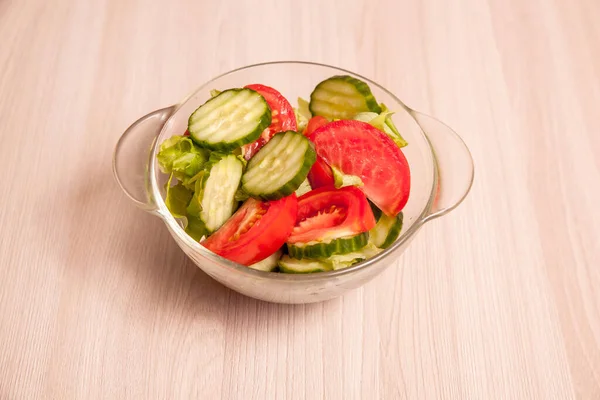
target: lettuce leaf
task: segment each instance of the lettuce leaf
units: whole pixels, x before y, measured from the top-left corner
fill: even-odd
[[[187,218],[187,223],[185,228],[185,232],[189,235],[195,240],[199,242],[206,236],[208,232],[204,224],[200,219],[200,218],[188,215]]]
[[[181,183],[171,186],[173,175],[172,173],[166,185],[166,194],[165,203],[167,207],[173,216],[177,218],[181,218],[187,215],[187,211],[186,210],[191,199],[193,195],[192,191],[183,186]]]
[[[157,157],[161,171],[165,173],[171,174],[181,182],[187,189],[192,189],[196,175],[202,171],[205,164],[208,161],[210,152],[195,145],[189,137],[177,135],[166,140],[160,145]]]
[[[311,113],[309,110],[309,103],[305,100],[299,97],[298,100],[298,107],[293,107],[297,123],[297,132],[303,133],[307,126],[308,122],[311,117]]]
[[[306,193],[310,192],[312,189],[312,188],[307,178],[301,184],[297,190],[295,192],[296,196],[300,197],[301,196]]]
[[[353,119],[368,123],[371,125],[387,134],[394,142],[400,148],[404,147],[408,144],[402,137],[391,120],[391,116],[394,112],[389,111],[385,105],[381,104],[383,112],[379,114],[372,112],[362,112],[357,114]]]
[[[360,187],[364,185],[360,177],[353,175],[349,175],[345,174],[340,170],[332,166],[332,170],[334,179],[334,183],[335,187],[339,189],[339,188],[347,186],[356,186]]]
[[[312,118],[312,114],[309,108],[309,102],[306,100],[300,97],[298,97],[298,113],[308,121]]]
[[[382,113],[388,112],[388,116],[385,120],[386,125],[396,137],[396,139],[392,138],[396,144],[400,147],[404,147],[409,144],[408,143],[401,135],[400,133],[393,122],[391,115],[394,113],[390,113],[389,114],[389,110],[385,104],[381,103],[380,106],[382,109]]]

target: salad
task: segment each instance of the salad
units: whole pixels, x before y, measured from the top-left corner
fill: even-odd
[[[310,102],[299,98],[297,109],[276,89],[260,84],[211,92],[211,97],[190,115],[186,132],[161,142],[157,158],[161,171],[168,175],[165,202],[172,215],[181,220],[186,232],[206,248],[223,257],[254,269],[287,273],[312,273],[344,268],[371,257],[392,244],[402,232],[402,211],[410,194],[410,168],[401,148],[407,145],[391,119],[393,113],[375,99],[367,83],[352,76],[334,76],[319,83],[310,95]]]

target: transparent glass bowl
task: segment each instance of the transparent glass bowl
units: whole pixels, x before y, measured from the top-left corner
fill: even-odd
[[[119,140],[114,153],[113,168],[116,179],[123,190],[137,206],[161,218],[180,247],[203,271],[224,285],[245,295],[266,301],[282,303],[310,303],[331,299],[364,284],[380,273],[397,259],[424,223],[449,212],[462,202],[469,191],[473,180],[473,163],[469,150],[459,136],[447,126],[431,117],[410,109],[393,94],[375,82],[351,72],[330,66],[305,62],[272,62],[240,68],[217,77],[203,85],[180,103],[148,114],[131,125]],[[377,100],[396,112],[392,118],[409,145],[402,149],[411,167],[411,191],[408,203],[404,209],[404,223],[402,234],[394,244],[373,258],[342,270],[302,275],[297,275],[256,271],[218,256],[205,248],[186,234],[179,222],[169,212],[164,202],[164,184],[167,177],[159,171],[156,159],[159,144],[169,137],[185,133],[189,115],[210,97],[210,90],[240,87],[253,83],[259,83],[274,87],[295,105],[298,96],[307,99],[317,83],[332,75],[347,74],[368,82]]]

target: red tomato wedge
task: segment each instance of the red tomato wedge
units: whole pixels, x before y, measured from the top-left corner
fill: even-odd
[[[310,139],[314,143],[317,154],[331,166],[337,168],[346,174],[359,176],[364,184],[361,188],[369,199],[388,216],[395,216],[401,211],[408,201],[410,190],[410,169],[406,158],[398,146],[384,133],[367,123],[353,120],[338,120],[323,126],[312,133]]]
[[[268,86],[260,84],[252,84],[244,87],[251,89],[259,93],[265,99],[271,110],[271,122],[270,126],[266,128],[257,140],[249,144],[242,146],[242,153],[247,161],[277,133],[284,131],[297,131],[297,123],[295,114],[291,105],[285,97],[278,91]]]
[[[316,160],[308,174],[308,179],[312,188],[317,188],[325,186],[334,186],[334,177],[331,168],[321,157],[317,156]],[[313,132],[319,128],[329,123],[329,122],[324,116],[315,116],[310,119],[304,132],[304,136],[310,137]]]
[[[232,261],[248,266],[264,259],[278,250],[287,240],[292,230],[297,217],[298,201],[296,194],[274,201],[262,202],[250,197],[223,226],[200,244],[217,254]]]
[[[308,179],[310,184],[312,188],[318,188],[328,186],[333,186],[335,181],[331,167],[324,161],[321,157],[317,156],[316,160],[308,174]]]
[[[298,199],[298,213],[295,225],[287,242],[291,244],[298,243],[305,243],[352,236],[365,232],[373,228],[376,222],[370,206],[364,193],[359,189],[353,186],[349,186],[338,189],[331,187],[324,187],[310,191]]]
[[[321,127],[325,125],[330,122],[325,117],[321,116],[316,116],[314,117],[313,117],[308,121],[307,126],[304,132],[304,135],[308,137],[316,130]]]

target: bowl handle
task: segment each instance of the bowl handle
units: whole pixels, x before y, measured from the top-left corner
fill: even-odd
[[[413,116],[419,124],[429,140],[432,147],[437,169],[437,194],[431,209],[425,221],[431,220],[449,212],[458,206],[464,199],[470,190],[474,177],[474,166],[471,154],[463,140],[449,127],[433,117],[411,110]]]
[[[149,188],[149,172],[150,152],[158,135],[167,119],[171,116],[176,106],[171,106],[150,113],[137,120],[122,135],[115,148],[113,156],[113,171],[116,181],[125,193],[139,208],[152,213],[156,211],[157,207]]]

